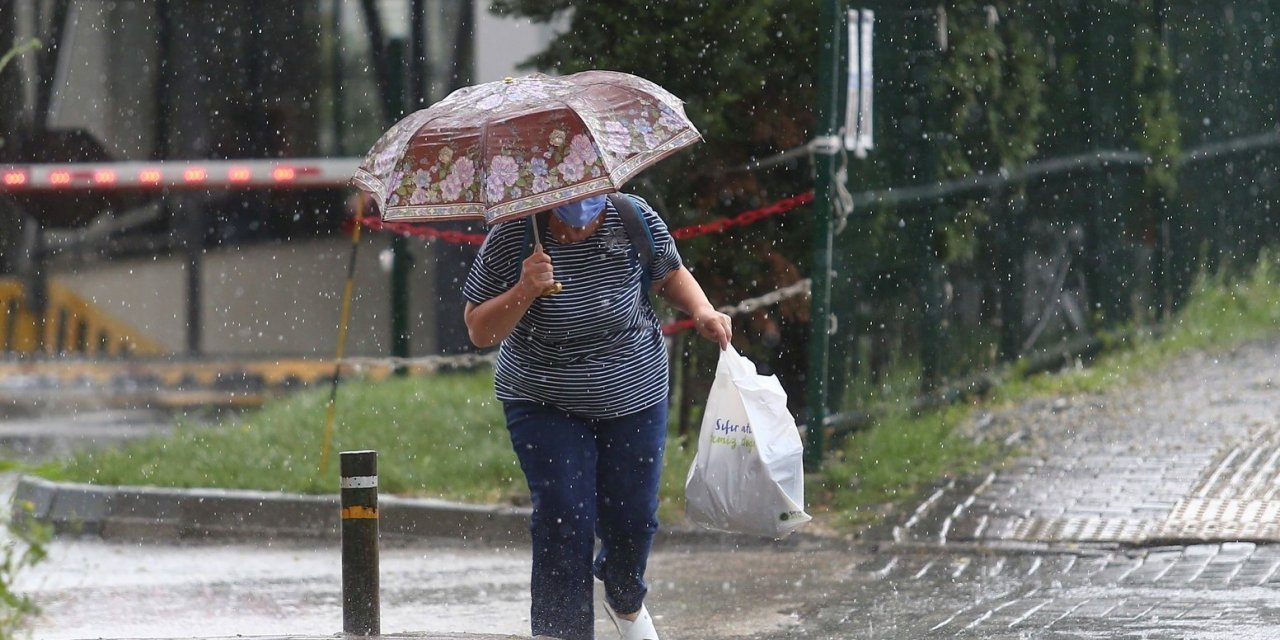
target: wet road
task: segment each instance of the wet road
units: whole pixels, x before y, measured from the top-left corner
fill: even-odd
[[[33,637],[47,640],[137,637],[214,637],[244,635],[331,635],[341,631],[340,552],[336,545],[248,544],[134,545],[91,539],[59,540],[52,545],[50,559],[22,577],[20,588],[34,595],[45,610],[33,628]],[[857,556],[829,551],[722,550],[704,548],[657,551],[650,562],[650,606],[666,638],[735,638],[764,632],[784,633],[795,626],[811,592],[835,593],[829,577],[852,573]],[[444,542],[381,549],[381,625],[384,633],[412,632],[528,634],[528,549],[470,549]],[[597,630],[602,639],[615,634],[598,606]]]
[[[659,550],[652,559],[650,604],[665,639],[936,639],[966,637],[1008,640],[1028,638],[1259,639],[1280,637],[1280,546],[1227,543],[1126,550],[1024,551],[888,549],[879,553],[821,550]],[[91,539],[55,541],[50,560],[24,576],[20,585],[45,607],[33,630],[34,638],[49,639],[333,635],[341,630],[339,550],[334,546],[266,543],[166,545],[117,544]],[[527,634],[527,553],[525,549],[470,549],[445,541],[382,549],[382,631]],[[596,621],[599,638],[615,637],[606,620]]]

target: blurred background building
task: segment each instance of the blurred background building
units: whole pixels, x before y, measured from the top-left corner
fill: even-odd
[[[87,172],[111,162],[193,163],[204,161],[295,161],[336,159],[354,164],[390,123],[462,86],[518,73],[517,64],[546,45],[553,28],[489,14],[486,2],[469,0],[333,0],[200,2],[184,0],[7,0],[0,4],[0,53],[39,40],[41,46],[21,52],[0,73],[0,166],[83,162]],[[85,187],[72,178],[65,189],[11,190],[0,198],[0,352],[81,352],[280,356],[332,356],[350,247],[348,189],[337,180],[321,185],[230,189],[211,176],[205,189]],[[349,353],[356,355],[416,355],[465,350],[459,281],[474,247],[396,240],[377,233],[361,248]]]

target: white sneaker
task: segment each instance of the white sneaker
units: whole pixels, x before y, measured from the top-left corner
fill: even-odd
[[[652,618],[643,603],[635,620],[631,621],[621,617],[605,602],[604,607],[609,617],[614,624],[619,634],[621,640],[659,640]]]

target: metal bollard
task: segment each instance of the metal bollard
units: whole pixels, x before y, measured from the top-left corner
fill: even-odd
[[[377,454],[375,450],[340,452],[341,497],[343,632],[348,635],[369,636],[380,636],[377,465]]]

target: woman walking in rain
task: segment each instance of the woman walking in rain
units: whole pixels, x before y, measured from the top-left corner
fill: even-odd
[[[623,640],[656,640],[658,636],[644,602],[648,588],[643,575],[657,525],[658,492],[667,427],[668,363],[657,317],[649,303],[648,293],[655,293],[693,318],[700,334],[725,349],[731,340],[731,319],[713,308],[699,284],[683,264],[665,223],[642,199],[618,194],[586,198],[531,217],[498,224],[490,232],[464,284],[465,320],[471,340],[480,348],[501,344],[495,371],[496,396],[503,402],[509,433],[532,496],[532,634],[567,640],[594,638],[593,577],[603,581],[606,609]],[[637,219],[650,237],[637,238]],[[601,547],[592,558],[597,536]]]

